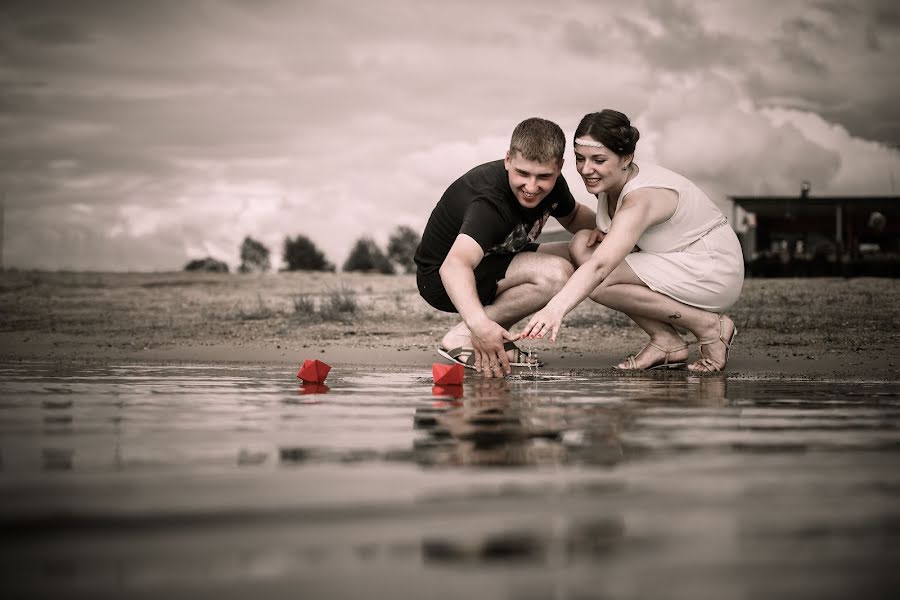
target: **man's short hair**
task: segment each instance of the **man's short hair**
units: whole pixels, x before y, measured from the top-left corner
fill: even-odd
[[[559,164],[563,159],[566,141],[562,129],[554,122],[537,117],[533,117],[520,122],[514,130],[510,141],[509,154],[513,157],[516,153],[526,160],[545,163],[555,159]]]

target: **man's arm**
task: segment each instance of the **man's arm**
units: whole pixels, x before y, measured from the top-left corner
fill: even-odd
[[[484,255],[482,248],[473,238],[465,234],[459,234],[456,239],[439,271],[445,290],[471,333],[472,345],[476,355],[476,370],[488,370],[489,365],[497,365],[508,375],[511,371],[503,344],[504,340],[513,340],[512,334],[488,317],[478,296],[474,272]]]
[[[568,215],[557,218],[558,222],[567,230],[572,233],[585,229],[594,229],[596,226],[596,215],[595,211],[577,202],[576,201],[574,210]]]
[[[474,271],[484,256],[484,252],[478,243],[468,235],[461,234],[457,237],[439,271],[445,289],[453,304],[464,321],[471,328],[471,323],[476,323],[484,319],[488,319],[477,293]]]

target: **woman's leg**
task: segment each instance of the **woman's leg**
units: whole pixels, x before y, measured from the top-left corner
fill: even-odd
[[[598,303],[626,314],[653,337],[654,332],[666,338],[665,327],[672,328],[676,325],[691,332],[700,340],[716,340],[703,346],[702,353],[710,361],[704,367],[700,360],[689,367],[698,370],[721,370],[726,364],[728,347],[721,340],[730,341],[735,329],[733,321],[725,315],[721,320],[718,314],[679,302],[668,296],[649,289],[624,260],[596,289],[590,297]],[[663,353],[651,346],[639,355],[638,368],[662,357]],[[645,329],[640,320],[651,320],[649,330]],[[675,331],[671,328],[671,334],[676,335]],[[659,344],[666,348],[671,347]]]
[[[674,352],[669,353],[669,362],[682,362],[686,360],[689,354],[684,342],[673,326],[667,322],[652,318],[637,315],[617,308],[636,323],[649,337],[652,343],[667,350],[680,349]],[[569,253],[576,268],[584,263],[590,258],[597,246],[587,248],[586,243],[591,231],[579,231],[569,243]],[[660,350],[652,345],[648,344],[634,358],[636,368],[642,369],[666,359],[666,352]],[[622,283],[632,283],[636,285],[646,285],[632,272],[629,266],[630,275],[624,271],[619,273],[613,272],[607,281],[614,277]],[[616,366],[620,368],[630,368],[630,361],[626,359]],[[592,294],[591,299],[597,299]]]

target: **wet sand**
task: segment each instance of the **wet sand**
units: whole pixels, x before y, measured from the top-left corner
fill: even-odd
[[[434,351],[442,332],[454,324],[455,317],[431,309],[416,294],[414,275],[389,276],[369,274],[289,273],[253,274],[148,273],[144,274],[7,272],[0,274],[0,360],[29,360],[84,363],[137,362],[269,364],[295,365],[307,358],[319,358],[334,365],[384,368],[425,366],[439,360]],[[898,380],[900,371],[900,279],[825,279],[747,279],[741,298],[731,312],[739,331],[728,371],[731,376],[755,378],[805,378],[821,380]],[[559,372],[604,371],[642,346],[646,339],[623,315],[586,301],[568,316],[557,344],[533,344],[549,369]],[[357,308],[353,313],[330,315],[322,308],[340,292],[348,292]]]

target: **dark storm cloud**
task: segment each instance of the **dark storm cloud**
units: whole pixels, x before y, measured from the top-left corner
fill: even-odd
[[[900,144],[900,105],[896,101],[896,58],[900,49],[900,8],[893,2],[842,3],[835,2],[818,2],[803,17],[787,20],[771,41],[783,68],[753,70],[748,77],[748,89],[763,103],[789,106],[793,99],[800,105],[812,105],[823,116],[846,127],[853,135],[894,145]]]
[[[744,61],[747,49],[744,43],[734,36],[708,30],[704,25],[701,10],[685,2],[672,2],[656,0],[648,3],[647,8],[650,15],[663,30],[663,35],[651,35],[646,25],[632,19],[632,25],[635,31],[643,31],[636,41],[636,47],[655,68],[670,69],[678,71],[695,69],[702,64],[704,69],[719,65],[733,65]],[[623,20],[629,20],[626,15]]]
[[[808,76],[818,78],[825,78],[830,75],[828,65],[816,56],[817,54],[808,50],[802,46],[797,44],[795,40],[788,38],[782,38],[775,41],[773,45],[777,52],[778,60],[785,64],[792,73],[801,76]]]
[[[61,19],[51,19],[26,23],[18,31],[21,37],[30,41],[53,46],[62,45],[76,45],[86,43],[91,40],[91,35],[74,22]]]
[[[702,74],[712,68],[725,69],[735,80],[745,82],[745,88],[753,100],[767,106],[813,107],[824,116],[844,126],[854,135],[895,145],[900,144],[900,104],[895,101],[897,91],[896,58],[900,52],[900,6],[892,0],[873,0],[865,2],[815,2],[787,17],[773,27],[761,27],[759,23],[774,23],[757,19],[747,24],[737,13],[728,30],[712,29],[703,12],[684,2],[651,2],[646,5],[649,19],[622,18],[635,42],[635,49],[654,68]],[[776,10],[761,4],[758,11]]]

